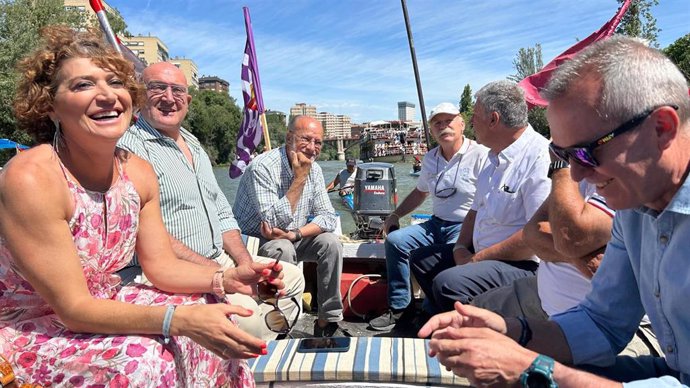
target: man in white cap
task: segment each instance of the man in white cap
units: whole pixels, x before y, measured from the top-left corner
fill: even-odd
[[[429,151],[424,157],[417,185],[388,218],[383,226],[387,236],[385,243],[389,308],[384,314],[370,321],[371,328],[375,330],[389,330],[394,326],[410,303],[411,297],[409,256],[412,250],[428,245],[452,243],[456,240],[463,221],[473,201],[477,178],[485,163],[488,149],[474,141],[463,137],[465,123],[457,107],[450,103],[442,103],[432,109],[429,121],[431,132],[439,146]],[[399,219],[417,208],[430,195],[433,203],[433,215],[431,219],[423,223],[399,229]]]
[[[410,258],[410,266],[428,301],[424,308],[434,313],[451,310],[455,301],[469,302],[476,296],[491,289],[511,284],[516,279],[535,275],[539,261],[533,250],[525,243],[522,230],[549,194],[551,186],[547,174],[550,163],[548,140],[532,129],[527,120],[527,108],[523,91],[515,82],[497,81],[488,84],[477,92],[472,122],[478,142],[489,147],[488,162],[478,177],[474,201],[464,220],[457,242],[440,247],[426,247],[413,252]]]

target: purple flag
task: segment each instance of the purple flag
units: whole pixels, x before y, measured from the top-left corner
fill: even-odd
[[[251,155],[262,139],[263,131],[260,117],[264,110],[263,100],[261,94],[260,81],[258,71],[258,66],[254,44],[249,11],[247,7],[243,7],[247,37],[241,73],[244,106],[242,123],[238,133],[236,152],[236,157],[229,169],[229,174],[230,178],[235,179],[241,175],[251,159]]]

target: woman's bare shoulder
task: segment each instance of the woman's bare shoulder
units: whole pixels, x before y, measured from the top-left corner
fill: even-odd
[[[69,205],[65,179],[59,164],[57,156],[49,145],[40,145],[22,152],[11,159],[5,166],[0,174],[0,200],[5,211],[18,206],[25,208],[44,209],[49,206],[54,210]]]
[[[146,202],[153,195],[158,196],[158,178],[153,168],[150,163],[131,152],[123,150],[124,167],[127,175],[132,182],[139,195],[142,199],[142,202]]]

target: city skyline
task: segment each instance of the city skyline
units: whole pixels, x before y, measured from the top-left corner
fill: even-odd
[[[316,106],[317,110],[351,117],[353,123],[377,120],[394,120],[398,117],[397,102],[408,101],[416,105],[415,116],[418,121],[421,116],[401,6],[397,1],[372,3],[364,1],[326,2],[305,0],[294,2],[253,2],[250,7],[265,108],[287,113],[295,103],[302,102]],[[541,44],[545,63],[597,29],[612,17],[619,5],[616,0],[587,0],[576,3],[564,0],[465,2],[435,0],[407,2],[427,112],[435,105],[444,101],[458,103],[464,85],[470,84],[473,92],[488,82],[514,74],[513,60],[520,48]],[[246,38],[242,13],[243,2],[212,0],[201,2],[186,0],[155,1],[109,0],[109,4],[120,11],[132,34],[155,35],[165,42],[172,56],[191,58],[198,65],[199,76],[214,75],[230,82],[230,93],[241,107],[240,68]],[[663,48],[689,32],[690,4],[687,0],[666,0],[651,9],[659,27],[658,47]]]

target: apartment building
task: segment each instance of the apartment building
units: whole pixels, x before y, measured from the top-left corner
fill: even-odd
[[[159,62],[168,61],[170,58],[169,51],[166,45],[158,37],[149,35],[146,36],[140,35],[129,37],[120,36],[123,45],[125,45],[147,65]]]
[[[304,115],[316,118],[317,112],[315,106],[309,105],[305,103],[298,103],[290,108],[290,118],[300,115]]]
[[[198,79],[199,86],[199,90],[211,90],[220,93],[229,93],[229,82],[223,79],[216,76],[203,76]]]
[[[321,122],[324,130],[324,138],[347,138],[351,137],[351,120],[349,116],[343,115],[336,115],[326,112],[319,112],[315,118]]]
[[[414,118],[415,114],[415,104],[405,101],[401,101],[403,102],[398,102],[398,120],[404,122],[412,122],[416,119]]]
[[[198,68],[195,62],[191,59],[186,58],[174,57],[168,61],[181,69],[187,79],[188,87],[194,87],[198,89],[199,87]]]

